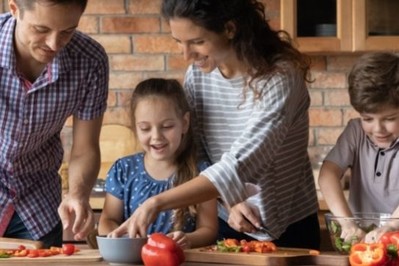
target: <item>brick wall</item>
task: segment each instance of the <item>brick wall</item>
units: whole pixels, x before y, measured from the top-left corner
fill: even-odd
[[[89,0],[89,4],[79,26],[80,30],[89,34],[103,45],[109,55],[110,65],[110,89],[107,110],[104,119],[104,124],[117,124],[128,125],[128,118],[125,108],[132,90],[140,80],[150,77],[167,77],[182,80],[187,64],[183,61],[177,46],[170,36],[168,27],[159,16],[159,7],[161,0]],[[342,54],[312,55],[312,74],[315,82],[309,85],[312,102],[310,113],[310,132],[309,149],[311,156],[318,160],[318,156],[325,153],[335,142],[349,118],[357,115],[350,106],[346,90],[347,86],[346,78],[349,70],[359,54]],[[273,28],[279,28],[280,0],[263,0],[267,6],[267,15]],[[68,158],[71,141],[71,118],[66,124],[62,134],[66,150],[64,158]],[[7,11],[7,0],[0,0],[0,12]]]

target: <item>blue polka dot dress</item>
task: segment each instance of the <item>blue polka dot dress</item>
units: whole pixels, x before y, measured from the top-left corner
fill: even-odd
[[[174,175],[164,180],[154,180],[146,171],[144,165],[144,153],[138,153],[133,155],[127,156],[120,159],[115,162],[109,171],[107,175],[105,187],[106,192],[111,194],[124,202],[124,220],[130,217],[136,209],[141,204],[147,199],[165,191],[172,187]],[[165,211],[160,213],[154,222],[148,229],[147,234],[151,234],[155,232],[169,233],[173,227],[172,220],[172,211]],[[195,218],[191,216],[188,216],[183,229],[184,232],[191,232],[195,230]],[[207,167],[199,167],[203,169]]]

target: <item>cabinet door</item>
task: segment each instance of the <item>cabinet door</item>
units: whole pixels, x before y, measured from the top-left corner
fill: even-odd
[[[326,4],[328,1],[324,0],[281,0],[281,29],[287,31],[298,45],[299,50],[306,52],[325,52],[348,51],[352,50],[352,0],[333,0],[329,1],[332,8]],[[329,31],[333,25],[335,28],[335,32]],[[305,20],[310,22],[302,26]]]
[[[353,42],[354,50],[359,51],[368,51],[395,50],[399,50],[399,0],[355,0],[353,3],[353,15],[354,19],[353,38]]]

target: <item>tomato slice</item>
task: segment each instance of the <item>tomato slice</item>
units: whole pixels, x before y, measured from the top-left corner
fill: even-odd
[[[39,251],[40,250],[32,249],[30,250],[28,250],[28,252],[27,257],[32,258],[38,257],[40,256]]]
[[[240,245],[239,241],[237,239],[227,238],[229,239],[225,239],[224,242],[225,246],[228,247],[236,247]]]

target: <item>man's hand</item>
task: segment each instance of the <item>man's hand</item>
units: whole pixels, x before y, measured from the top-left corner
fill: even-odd
[[[72,197],[66,193],[58,209],[59,214],[63,225],[64,230],[70,228],[71,228],[74,235],[74,239],[78,241],[84,239],[94,228],[95,223],[94,218],[94,214],[90,206],[88,201],[77,198]]]
[[[261,227],[261,221],[258,209],[247,202],[241,202],[230,208],[230,212],[229,216],[228,223],[234,230],[241,232],[245,232],[254,233],[258,230],[256,229]]]

